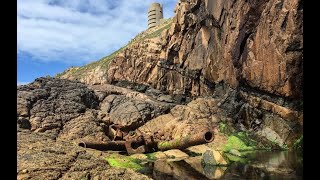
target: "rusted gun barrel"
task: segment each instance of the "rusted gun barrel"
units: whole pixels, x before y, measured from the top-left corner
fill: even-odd
[[[87,148],[95,149],[103,151],[109,150],[118,151],[126,151],[125,142],[126,141],[112,141],[104,142],[98,143],[100,142],[94,142],[82,141],[77,144],[82,147]]]
[[[165,151],[165,150],[174,149],[183,149],[193,146],[206,143],[212,142],[214,138],[214,134],[213,131],[207,130],[196,134],[187,136],[179,139],[175,139],[170,141],[161,141],[157,143],[157,146],[158,150]]]

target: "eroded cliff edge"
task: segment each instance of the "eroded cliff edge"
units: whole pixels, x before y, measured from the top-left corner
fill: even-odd
[[[248,130],[260,136],[281,145],[290,146],[302,135],[303,118],[303,87],[303,37],[303,8],[301,0],[279,0],[257,1],[250,0],[246,1],[234,0],[227,1],[219,0],[181,0],[176,7],[172,22],[160,29],[162,33],[156,36],[159,31],[153,36],[136,41],[123,48],[106,63],[95,65],[92,69],[88,65],[86,70],[82,71],[81,76],[75,76],[77,69],[72,69],[60,75],[61,78],[76,79],[89,84],[116,84],[120,82],[134,83],[147,85],[172,94],[189,97],[209,96],[220,100],[219,107],[224,110],[225,121],[230,121],[242,130]]]

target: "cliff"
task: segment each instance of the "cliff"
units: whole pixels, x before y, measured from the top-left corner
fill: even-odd
[[[285,0],[249,1],[232,0],[228,1],[218,0],[182,0],[176,5],[175,14],[171,22],[158,28],[152,32],[143,32],[143,38],[137,38],[114,54],[99,61],[83,67],[70,69],[58,76],[59,78],[76,79],[87,84],[123,84],[128,87],[131,83],[146,85],[172,94],[195,98],[200,96],[205,97],[214,97],[222,101],[219,106],[224,112],[225,117],[240,129],[245,130],[251,130],[260,137],[264,137],[281,145],[291,145],[302,134],[303,78],[303,19],[303,8],[301,0]]]
[[[214,151],[215,160],[221,161],[221,153],[239,153],[246,150],[300,147],[303,142],[303,13],[302,0],[268,0],[264,1],[244,0],[180,0],[175,9],[175,16],[158,26],[140,33],[125,46],[106,57],[82,67],[73,67],[57,75],[58,78],[38,78],[30,84],[17,87],[17,179],[117,179],[157,179],[156,164],[148,177],[135,169],[137,164],[124,163],[119,167],[105,159],[116,152],[100,151],[78,146],[78,142],[83,140],[100,143],[112,141],[112,125],[117,125],[125,132],[134,131],[137,135],[141,134],[169,141],[202,131],[204,127],[214,130],[214,141],[187,149],[188,155],[181,151],[190,165],[180,168],[178,172],[190,172],[199,161],[192,161],[194,154],[202,154],[207,150]],[[147,154],[145,160],[135,159],[144,154],[129,157],[149,167],[150,160],[178,157],[169,150],[158,154]],[[288,160],[291,170],[281,170],[267,167],[280,177],[286,177],[289,171],[292,175],[303,168],[293,166]],[[221,177],[226,169],[231,167],[225,167],[224,171],[219,173]],[[198,174],[195,179],[204,176]]]

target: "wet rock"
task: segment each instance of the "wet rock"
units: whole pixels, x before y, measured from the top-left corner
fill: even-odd
[[[219,179],[223,177],[226,172],[227,168],[228,167],[212,166],[207,166],[203,167],[203,174],[210,179]]]
[[[206,165],[227,165],[228,163],[225,159],[220,152],[213,150],[207,150],[202,156],[202,162]]]
[[[184,161],[172,161],[162,160],[158,160],[154,162],[153,177],[155,179],[186,179],[190,180],[203,179],[207,179],[205,176],[191,167]]]
[[[197,171],[204,175],[209,179],[218,179],[222,177],[227,169],[227,167],[218,166],[214,165],[211,165],[207,164],[203,165],[202,161],[202,157],[200,156],[196,156],[198,157],[191,157],[183,160],[189,165]]]

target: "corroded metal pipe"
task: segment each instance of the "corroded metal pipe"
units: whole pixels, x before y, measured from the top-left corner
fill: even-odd
[[[196,134],[187,136],[179,139],[175,139],[170,141],[159,141],[157,145],[158,149],[162,151],[172,149],[183,149],[193,146],[206,143],[212,142],[214,138],[214,134],[213,131],[207,130]]]
[[[146,151],[146,146],[142,143],[144,142],[132,141],[126,141],[125,145],[127,153],[128,153],[128,155],[136,154],[139,153],[139,154],[147,152]]]
[[[125,141],[116,141],[100,142],[101,143],[94,142],[82,141],[77,144],[82,147],[87,148],[95,149],[103,151],[109,150],[118,151],[125,151],[126,149],[125,145]]]

